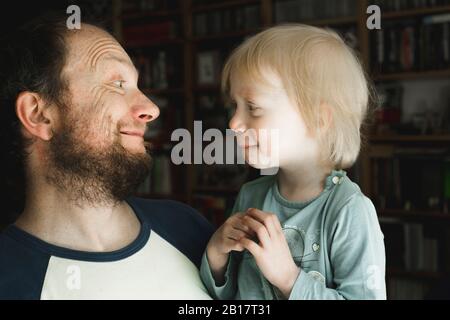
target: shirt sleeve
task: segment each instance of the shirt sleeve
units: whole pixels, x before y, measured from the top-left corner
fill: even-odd
[[[386,300],[385,269],[385,257],[384,238],[380,228],[375,208],[370,200],[360,193],[353,196],[341,210],[336,220],[326,232],[331,232],[330,239],[328,243],[335,287],[327,288],[325,284],[302,270],[294,285],[289,299],[310,300],[353,300]]]
[[[225,281],[221,286],[217,286],[214,279],[212,275],[211,269],[208,260],[207,255],[205,249],[202,259],[200,270],[200,275],[202,280],[212,297],[216,299],[225,300],[235,299],[237,295],[237,275],[239,263],[241,259],[241,253],[232,251],[229,256],[228,262],[224,277]],[[233,214],[242,210],[241,203],[243,191],[241,190],[239,193],[231,213]]]

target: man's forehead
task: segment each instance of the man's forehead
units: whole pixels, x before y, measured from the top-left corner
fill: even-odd
[[[96,30],[91,27],[88,31],[77,34],[70,42],[69,50],[72,57],[72,62],[80,64],[88,67],[92,70],[96,69],[101,60],[106,59],[111,59],[123,63],[132,65],[130,58],[125,51],[113,37],[100,29]]]

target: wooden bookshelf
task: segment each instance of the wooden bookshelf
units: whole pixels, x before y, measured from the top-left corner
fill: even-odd
[[[339,26],[351,24],[356,24],[358,20],[359,19],[355,16],[351,16],[353,17],[343,17],[326,19],[301,21],[301,23],[318,26]]]
[[[431,7],[423,8],[419,8],[407,10],[404,10],[396,12],[390,12],[382,13],[382,19],[394,19],[405,18],[418,17],[426,15],[446,13],[450,13],[450,5],[444,5],[446,6]]]
[[[450,223],[450,213],[445,213],[437,211],[410,211],[398,209],[382,209],[377,211],[380,219],[387,218],[412,220],[421,221],[428,221],[433,223],[437,221],[439,222]]]
[[[214,40],[219,41],[228,38],[241,38],[250,35],[255,34],[262,30],[263,29],[255,29],[253,30],[244,30],[229,32],[225,33],[208,35],[204,36],[194,37],[192,40],[195,42],[201,42],[212,41]]]
[[[181,10],[158,10],[156,11],[148,11],[136,13],[129,13],[121,15],[120,18],[123,21],[128,21],[137,19],[152,18],[170,18],[179,16],[183,15]]]
[[[445,277],[446,275],[447,274],[438,272],[422,271],[407,271],[402,269],[396,268],[388,268],[386,271],[387,276],[390,277],[400,278],[413,279],[411,280],[418,279],[428,281],[434,281],[439,280]]]
[[[217,1],[216,3],[212,4],[206,4],[194,6],[191,8],[192,13],[206,12],[209,11],[220,10],[238,6],[251,5],[259,4],[262,2],[259,0],[231,0],[227,1]]]
[[[443,143],[450,143],[450,134],[445,134],[441,135],[373,135],[369,137],[370,142],[376,143],[385,142],[391,143],[414,142],[427,142],[436,143],[434,142]]]
[[[203,5],[193,5],[193,0],[182,0],[180,10],[153,12],[145,12],[138,14],[119,15],[119,20],[128,22],[137,19],[176,19],[182,25],[182,34],[180,38],[161,43],[150,44],[146,47],[157,48],[171,46],[183,53],[183,65],[184,83],[182,88],[173,88],[165,90],[157,90],[145,89],[144,92],[150,95],[179,96],[183,98],[184,104],[183,109],[186,128],[193,132],[193,122],[196,109],[197,98],[202,95],[210,95],[218,98],[221,94],[219,85],[197,85],[196,54],[203,48],[212,49],[222,49],[232,43],[238,44],[246,37],[274,24],[274,5],[277,0],[220,0]],[[371,34],[366,25],[368,0],[357,0],[357,15],[325,19],[317,19],[299,22],[316,26],[343,27],[356,27],[360,53],[367,72],[376,83],[432,79],[450,79],[450,69],[417,71],[386,74],[373,74],[370,69]],[[231,9],[249,5],[260,5],[261,11],[260,27],[249,30],[243,30],[196,36],[193,29],[195,17],[200,14]],[[166,195],[151,194],[146,196],[158,198],[171,198],[192,204],[194,196],[232,197],[238,193],[237,189],[222,187],[207,187],[196,184],[196,170],[194,165],[184,166],[185,173],[185,180],[178,182],[186,185],[186,193],[181,195],[177,193]],[[381,145],[393,148],[400,145],[415,146],[448,146],[450,142],[450,133],[435,135],[400,135],[396,134],[374,135],[368,137],[367,145],[368,149]],[[380,220],[389,219],[403,222],[432,223],[446,225],[450,224],[450,214],[439,212],[427,212],[396,210],[385,210],[378,210]],[[450,12],[450,6],[441,6],[418,9],[404,10],[393,12],[382,12],[382,21],[408,19],[419,19],[427,15],[446,13]],[[396,277],[426,281],[440,279],[443,273],[415,272],[389,268],[387,272],[387,278]],[[369,189],[371,174],[370,164],[372,160],[369,152],[361,154],[360,166],[361,188],[367,194]]]
[[[176,88],[160,89],[156,89],[144,88],[140,90],[145,94],[150,95],[156,95],[154,96],[163,95],[180,95],[184,94],[185,90],[182,88]]]
[[[450,78],[450,69],[446,69],[444,70],[433,70],[427,71],[407,72],[387,74],[375,75],[373,77],[374,80],[379,82],[382,81],[405,80],[418,80],[422,79],[443,78]]]
[[[178,46],[182,46],[186,43],[184,39],[176,38],[172,38],[174,39],[167,39],[156,41],[152,41],[144,44],[140,44],[124,45],[129,49],[134,49],[153,48],[169,47]]]

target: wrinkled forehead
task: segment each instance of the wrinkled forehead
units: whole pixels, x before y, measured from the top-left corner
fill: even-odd
[[[106,32],[93,26],[87,26],[83,25],[82,29],[76,33],[69,35],[68,42],[68,48],[67,71],[71,71],[71,69],[88,70],[93,72],[97,71],[106,60],[114,58],[113,59],[124,64],[133,65],[129,56],[118,42],[110,35]]]

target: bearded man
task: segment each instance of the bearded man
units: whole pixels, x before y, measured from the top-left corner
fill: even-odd
[[[200,279],[198,269],[204,250],[213,230],[205,218],[186,205],[172,201],[142,199],[131,196],[149,173],[151,160],[143,137],[148,123],[155,120],[159,114],[159,108],[138,89],[138,73],[126,52],[108,32],[91,24],[83,24],[80,30],[67,30],[65,19],[47,15],[27,24],[2,42],[0,53],[0,126],[2,147],[12,151],[2,154],[3,160],[22,163],[23,170],[25,197],[24,209],[15,223],[7,227],[0,236],[0,299],[210,299]]]

